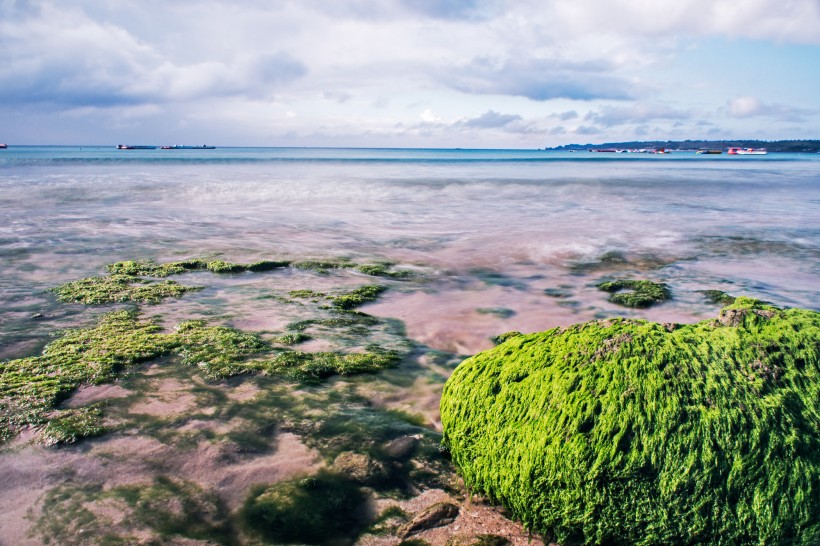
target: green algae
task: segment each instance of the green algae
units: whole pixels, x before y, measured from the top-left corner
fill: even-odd
[[[273,485],[254,488],[242,507],[242,518],[248,530],[271,542],[280,543],[322,544],[333,539],[354,538],[364,526],[363,513],[366,497],[356,483],[346,478],[327,472],[322,472],[313,476],[297,478],[280,482]]]
[[[163,263],[159,263],[149,260],[143,260],[137,261],[131,260],[113,263],[106,266],[106,270],[112,274],[135,276],[162,277],[194,271],[201,271],[207,268],[207,264],[204,260],[191,260]]]
[[[289,332],[281,335],[273,339],[273,342],[278,344],[290,346],[295,345],[311,340],[312,336],[305,334],[301,332]]]
[[[492,341],[497,345],[503,343],[508,340],[523,335],[520,331],[510,331],[498,335],[491,338]]]
[[[601,290],[611,293],[607,301],[628,307],[639,308],[645,308],[664,301],[671,299],[671,293],[667,285],[662,283],[657,283],[647,280],[632,280],[623,279],[612,281],[603,281],[596,286]]]
[[[393,264],[389,262],[380,262],[382,263],[370,264],[365,264],[354,267],[359,272],[370,276],[383,277],[399,280],[408,280],[416,277],[416,274],[411,271],[405,270],[393,270]]]
[[[81,439],[99,436],[105,433],[106,429],[102,423],[103,412],[99,404],[86,407],[60,411],[50,416],[48,422],[40,433],[40,442],[48,446],[74,443]]]
[[[212,260],[195,259],[172,262],[160,263],[149,260],[135,261],[131,260],[109,264],[106,268],[109,273],[133,276],[162,277],[190,272],[210,271],[214,273],[238,273],[246,271],[261,272],[290,266],[291,262],[286,260],[268,261],[261,261],[248,264],[239,264],[216,259]]]
[[[722,305],[728,305],[733,304],[736,298],[723,291],[719,290],[700,290],[698,292],[703,294],[706,300],[710,303]]]
[[[346,310],[350,310],[365,304],[376,300],[380,294],[389,288],[383,285],[365,285],[338,295],[330,297],[333,306],[339,309]]]
[[[165,544],[188,540],[200,541],[204,543],[235,544],[228,511],[215,493],[204,490],[194,483],[158,475],[152,482],[119,486],[107,489],[97,484],[80,485],[72,481],[52,489],[44,497],[42,515],[36,520],[37,528],[45,544],[64,546],[147,544]],[[112,512],[122,512],[122,517],[112,518]]]
[[[370,352],[341,354],[333,352],[313,352],[287,351],[279,353],[272,360],[256,363],[261,369],[270,373],[281,374],[289,378],[305,382],[313,382],[335,375],[349,375],[365,373],[372,373],[398,365],[402,358],[398,352],[387,350],[375,350]]]
[[[361,286],[354,289],[342,292],[338,294],[328,294],[308,289],[293,290],[288,293],[291,298],[304,299],[317,303],[326,300],[330,302],[331,306],[337,309],[347,311],[376,300],[389,287],[382,285],[374,285]]]
[[[65,330],[61,336],[47,345],[40,356],[0,362],[0,430],[0,434],[8,438],[25,425],[47,422],[46,412],[83,383],[95,384],[110,381],[129,366],[166,355],[180,343],[175,337],[162,335],[154,321],[140,321],[135,311],[119,311],[104,315],[94,327]]]
[[[445,386],[441,406],[444,441],[468,487],[502,503],[530,529],[560,543],[587,544],[815,544],[820,536],[820,367],[820,313],[804,310],[780,310],[746,298],[738,298],[735,303],[721,311],[720,319],[673,327],[638,320],[610,319],[518,337],[462,362]]]
[[[256,334],[222,326],[208,326],[206,322],[201,320],[184,321],[178,325],[175,332],[178,347],[176,352],[181,355],[183,363],[197,367],[208,379],[222,379],[256,370],[255,366],[247,363],[248,357],[267,351],[270,347]]]
[[[59,301],[96,305],[124,302],[157,303],[167,298],[180,296],[187,292],[201,290],[201,287],[184,286],[169,280],[159,282],[145,280],[134,276],[119,274],[113,274],[106,276],[95,276],[65,283],[52,289]]]
[[[280,345],[276,347],[256,334],[224,326],[211,326],[200,320],[181,322],[172,333],[162,333],[152,321],[140,321],[136,311],[115,312],[104,316],[96,326],[65,331],[56,341],[48,344],[41,356],[0,362],[0,441],[8,440],[25,425],[41,425],[49,422],[48,412],[81,384],[111,381],[130,365],[175,353],[184,364],[195,367],[209,380],[220,380],[246,373],[264,373],[304,382],[315,382],[332,376],[371,373],[395,366],[401,361],[402,352],[365,344],[362,338],[372,335],[377,325],[392,336],[393,324],[356,311],[356,307],[375,300],[388,287],[381,285],[367,285],[329,295],[304,290],[304,296],[321,297],[331,305],[317,308],[320,316],[289,325],[288,330],[270,341]],[[120,301],[152,301],[165,293],[156,289],[169,286],[183,291],[192,289],[169,281],[155,282],[117,272],[122,271],[144,275],[163,275],[181,271],[195,271],[215,262],[192,261],[167,264],[148,262],[121,262],[110,265],[111,275],[67,283],[55,289],[62,299],[92,304]],[[314,336],[303,331],[309,328],[329,333],[346,342],[349,348],[343,351],[310,353],[295,351],[280,346],[302,343]],[[223,262],[213,266],[214,270],[234,270]],[[153,290],[154,297],[140,296],[142,289]]]

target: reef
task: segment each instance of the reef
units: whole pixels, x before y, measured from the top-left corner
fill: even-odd
[[[820,313],[798,309],[782,310],[748,298],[739,298],[715,319],[688,325],[663,325],[640,320],[608,319],[516,337],[464,361],[446,383],[441,402],[443,442],[468,487],[504,505],[532,531],[560,544],[818,544],[820,535]]]

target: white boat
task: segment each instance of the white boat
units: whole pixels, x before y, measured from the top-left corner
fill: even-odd
[[[730,155],[765,155],[769,152],[764,148],[744,148],[734,147],[729,149],[727,153]]]

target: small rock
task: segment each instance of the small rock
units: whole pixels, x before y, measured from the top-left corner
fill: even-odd
[[[404,436],[395,439],[387,443],[383,448],[384,453],[393,459],[402,460],[409,458],[415,450],[419,442],[418,438],[414,436]]]
[[[387,471],[382,463],[367,455],[356,453],[351,451],[347,451],[339,454],[333,462],[333,468],[339,473],[361,484],[373,484],[384,480],[387,476]]]
[[[424,531],[430,529],[447,525],[455,521],[459,514],[459,507],[453,503],[447,502],[440,502],[430,506],[417,515],[410,521],[398,529],[398,537],[404,538]]]

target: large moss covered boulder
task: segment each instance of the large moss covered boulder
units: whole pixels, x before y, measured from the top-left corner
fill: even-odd
[[[719,318],[690,325],[666,325],[627,319],[596,321],[514,338],[462,362],[445,386],[441,406],[444,441],[468,486],[504,504],[530,529],[562,544],[820,544],[820,313],[804,310],[781,310],[741,297],[734,304],[723,309]]]

